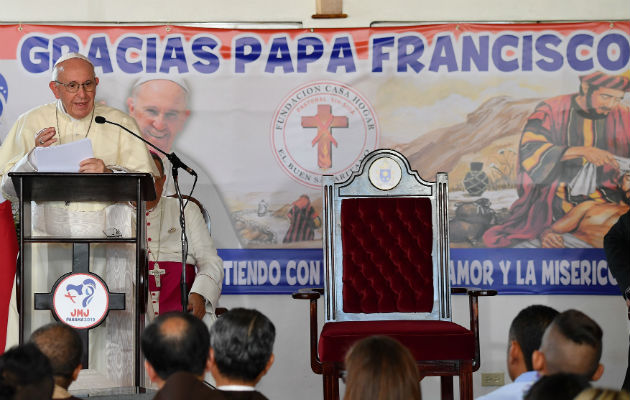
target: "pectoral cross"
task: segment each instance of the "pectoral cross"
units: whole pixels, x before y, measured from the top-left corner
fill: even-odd
[[[149,274],[153,276],[155,280],[156,287],[160,288],[161,286],[161,281],[160,279],[161,275],[165,274],[166,271],[164,269],[160,269],[159,265],[156,261],[153,266],[154,268],[150,270],[149,269]]]

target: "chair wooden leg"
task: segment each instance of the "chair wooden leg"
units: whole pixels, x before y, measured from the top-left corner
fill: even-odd
[[[328,365],[324,364],[323,373],[323,380],[324,400],[339,400],[339,373],[338,369],[333,366]]]
[[[460,400],[473,400],[473,393],[472,370],[472,362],[469,361],[462,364],[460,368],[459,380]]]
[[[451,376],[441,376],[440,379],[440,384],[441,399],[444,400],[453,400],[453,377]]]

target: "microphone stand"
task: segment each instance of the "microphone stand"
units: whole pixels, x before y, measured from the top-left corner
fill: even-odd
[[[119,127],[145,143],[165,156],[170,161],[172,168],[172,173],[175,189],[179,204],[182,251],[182,268],[180,282],[180,290],[182,309],[183,312],[187,312],[188,304],[188,291],[186,283],[187,279],[186,263],[188,252],[188,242],[186,232],[186,225],[184,212],[187,202],[184,204],[183,198],[180,189],[178,179],[178,169],[181,168],[185,170],[195,178],[193,185],[193,189],[190,194],[192,195],[198,176],[195,171],[191,168],[184,164],[174,152],[168,153],[122,125],[108,120],[101,116],[95,116],[95,122],[99,124],[108,123]]]

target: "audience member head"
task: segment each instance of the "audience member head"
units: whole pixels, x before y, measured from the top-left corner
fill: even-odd
[[[630,400],[630,395],[628,392],[609,389],[597,388],[589,388],[582,391],[579,395],[575,397],[575,400]]]
[[[519,312],[510,325],[508,337],[509,342],[508,347],[508,356],[507,361],[508,373],[511,379],[514,380],[523,373],[529,371],[533,371],[532,359],[532,355],[535,350],[539,349],[543,335],[546,329],[559,312],[553,308],[543,305],[532,305],[525,308]]]
[[[589,380],[585,376],[568,373],[558,373],[541,377],[536,383],[534,383],[524,397],[524,400],[571,400],[586,388],[590,387]]]
[[[556,317],[546,330],[542,340],[540,349],[533,353],[533,365],[535,369],[544,375],[548,375],[563,372],[582,375],[591,380],[595,381],[599,379],[603,373],[604,367],[599,363],[602,352],[602,331],[598,324],[582,312],[575,310],[567,310]]]
[[[275,337],[275,328],[272,322],[264,315],[257,310],[241,308],[234,308],[221,315],[211,327],[211,339],[210,362],[211,372],[218,386],[230,384],[237,384],[253,386],[267,373],[274,361],[273,348]]]
[[[5,352],[0,358],[0,399],[17,399],[21,400],[42,399],[51,399],[54,385],[51,366],[46,356],[32,343],[28,343],[23,345],[13,347]]]
[[[179,312],[170,312],[158,316],[143,332],[141,342],[142,351],[146,359],[145,365],[149,378],[160,387],[172,373],[183,371],[197,376],[202,377],[207,368],[209,349],[209,335],[207,327],[202,321],[191,314]]]
[[[77,379],[78,375],[82,368],[81,359],[83,350],[81,338],[76,330],[65,324],[58,322],[46,325],[41,327],[31,334],[31,340],[42,352],[49,360],[51,365],[55,383],[66,390],[72,382]]]
[[[407,348],[394,339],[384,336],[372,336],[359,341],[353,345],[346,355],[345,362],[347,373],[344,400],[421,400],[421,395],[419,383],[419,376],[415,360]]]

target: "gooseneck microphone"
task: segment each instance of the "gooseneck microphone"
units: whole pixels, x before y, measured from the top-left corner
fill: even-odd
[[[190,175],[197,176],[197,173],[191,168],[184,164],[174,152],[167,153],[163,150],[134,132],[122,125],[108,120],[102,116],[96,116],[94,120],[97,124],[103,124],[108,123],[119,127],[144,142],[148,145],[156,150],[166,156],[171,163],[174,168],[181,168],[188,172]]]
[[[187,312],[188,304],[188,297],[186,264],[188,253],[188,242],[186,232],[186,225],[184,209],[188,201],[184,204],[183,198],[179,188],[178,177],[178,168],[182,168],[195,177],[191,191],[191,196],[197,180],[197,173],[191,168],[187,166],[172,152],[169,154],[132,131],[118,123],[109,121],[103,116],[96,116],[94,120],[98,124],[111,124],[121,128],[142,141],[148,145],[166,156],[172,165],[172,176],[180,208],[180,218],[182,250],[182,267],[180,281],[180,292],[182,308],[182,312]]]

